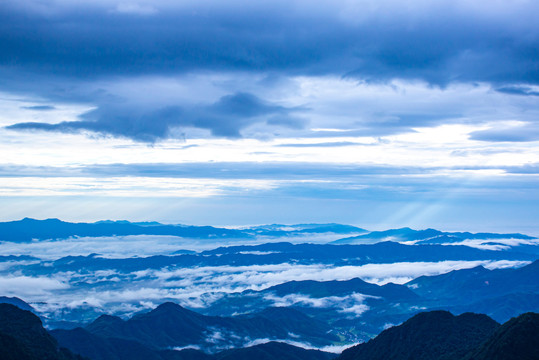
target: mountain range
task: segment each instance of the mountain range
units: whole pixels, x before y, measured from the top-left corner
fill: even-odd
[[[339,339],[329,333],[331,329],[328,325],[291,308],[269,308],[259,313],[232,317],[212,316],[206,316],[196,312],[188,310],[172,302],[166,302],[149,312],[136,315],[126,321],[114,316],[103,315],[84,328],[92,334],[107,337],[114,337],[129,340],[134,340],[148,346],[157,348],[176,347],[195,345],[211,350],[222,347],[238,347],[254,339],[285,339],[292,333],[299,338],[319,346],[329,345]]]
[[[424,245],[407,245],[391,242],[382,242],[377,244],[359,245],[302,244],[280,243],[270,243],[258,245],[233,246],[195,253],[175,255],[160,255],[144,257],[116,258],[103,257],[97,254],[91,254],[87,256],[66,256],[52,262],[55,271],[76,271],[82,268],[93,271],[105,269],[114,269],[122,271],[133,271],[149,269],[157,269],[174,266],[183,267],[221,266],[226,265],[241,266],[292,263],[297,264],[329,264],[337,266],[355,266],[369,264],[384,264],[402,262],[421,262],[499,260],[534,261],[537,255],[515,251],[482,250],[463,246]],[[23,266],[26,271],[34,273],[50,273],[50,267],[51,261],[45,261]]]
[[[199,314],[189,312],[174,304],[165,303],[146,314],[135,317],[125,322],[111,318],[100,318],[90,326],[69,330],[56,330],[52,332],[54,338],[42,327],[40,319],[30,312],[9,304],[0,304],[0,359],[5,360],[175,360],[245,360],[249,359],[270,360],[332,360],[338,355],[315,350],[308,350],[285,343],[267,340],[262,343],[208,353],[201,351],[196,346],[186,347],[166,346],[175,342],[174,338],[182,333],[186,335],[198,322],[201,327],[207,319]],[[539,313],[526,313],[512,319],[501,325],[486,315],[467,313],[457,316],[445,311],[432,311],[417,314],[400,325],[388,328],[370,341],[348,348],[335,360],[403,360],[407,359],[430,360],[513,360],[531,360],[539,358]],[[135,321],[126,328],[121,324]]]
[[[113,358],[146,359],[179,359],[190,358],[233,359],[248,358],[260,353],[269,359],[277,353],[280,358],[286,359],[305,358],[307,353],[309,359],[328,359],[334,356],[318,351],[309,351],[269,340],[286,339],[291,333],[319,346],[328,345],[337,340],[337,336],[331,335],[329,326],[292,309],[282,308],[270,308],[261,313],[248,316],[228,317],[207,316],[185,309],[171,302],[162,304],[150,312],[137,315],[125,321],[116,317],[104,315],[85,327],[68,330],[55,330],[51,332],[61,345],[79,353],[97,360],[105,360]],[[248,345],[260,339],[269,339],[256,346]],[[180,350],[166,351],[173,348]],[[205,355],[210,352],[213,356]]]
[[[281,224],[263,225],[231,229],[223,227],[161,224],[157,222],[131,222],[123,220],[117,221],[105,220],[92,223],[74,223],[53,219],[39,220],[27,218],[18,221],[0,222],[0,241],[19,242],[26,242],[38,239],[42,240],[53,239],[64,239],[72,237],[92,237],[142,235],[165,235],[199,239],[249,239],[257,237],[266,237],[281,238],[321,234],[333,234],[346,236],[331,242],[335,244],[366,244],[387,241],[421,244],[456,244],[471,240],[489,240],[491,244],[508,245],[502,240],[513,240],[511,246],[515,244],[526,245],[526,241],[535,240],[535,237],[518,233],[510,233],[504,234],[492,233],[446,232],[434,229],[416,230],[407,227],[403,228],[380,231],[370,231],[355,226],[332,223],[324,224],[303,224],[287,225]]]
[[[240,347],[256,339],[282,340],[308,343],[319,347],[341,342],[346,343],[369,340],[390,324],[400,323],[413,315],[426,310],[447,309],[457,314],[471,311],[488,314],[501,323],[522,313],[531,311],[539,312],[539,285],[536,280],[538,276],[539,260],[524,267],[489,270],[482,267],[459,270],[436,276],[420,277],[403,285],[393,284],[377,285],[358,279],[343,281],[292,281],[257,291],[251,290],[226,295],[207,308],[198,310],[206,314],[197,313],[168,302],[147,313],[137,315],[126,321],[114,316],[104,315],[84,327],[86,337],[91,335],[118,338],[124,341],[135,341],[148,347],[191,346],[213,351],[226,347]],[[54,330],[54,334],[60,338],[71,336],[68,330]],[[184,332],[175,333],[172,323],[184,323]],[[152,326],[161,330],[147,330]],[[79,328],[78,337],[84,336]]]
[[[368,232],[355,226],[335,224],[262,225],[239,229],[221,228],[210,226],[169,225],[156,222],[102,221],[91,223],[72,223],[54,219],[39,220],[27,218],[18,221],[0,222],[0,241],[21,242],[26,242],[36,239],[46,240],[51,239],[63,239],[71,237],[93,237],[139,235],[166,235],[191,238],[211,239],[222,238],[252,238],[256,236],[280,237],[324,233],[347,234],[355,234]]]
[[[457,270],[434,276],[421,276],[402,285],[390,283],[379,285],[357,278],[341,281],[317,281],[311,280],[286,282],[260,290],[223,293],[206,306],[197,310],[205,315],[206,329],[213,326],[211,322],[216,317],[230,317],[224,328],[240,333],[272,338],[296,340],[324,345],[335,341],[335,337],[344,342],[366,341],[377,334],[388,324],[400,323],[420,311],[444,309],[458,314],[466,312],[485,313],[501,323],[524,312],[539,312],[539,260],[519,268],[487,269],[481,266],[469,269]],[[74,328],[89,319],[95,318],[102,314],[99,309],[89,305],[61,313],[43,314],[49,327]],[[288,327],[279,331],[271,323],[274,318],[286,318]],[[68,267],[79,266],[84,269],[92,266],[91,258],[83,257],[90,263],[84,265],[74,257]],[[121,318],[106,316],[102,320],[108,320],[126,326]],[[263,329],[253,334],[248,331],[254,321]],[[20,305],[15,298],[2,298],[0,302],[9,302]],[[201,340],[203,330],[191,331]],[[320,325],[325,323],[331,327],[331,337],[325,333],[330,329]],[[92,271],[104,271],[108,268],[98,267]],[[103,259],[117,264],[119,260]],[[191,314],[186,308],[181,314]],[[294,333],[296,338],[290,337],[288,333]],[[56,269],[63,268],[55,262]],[[135,265],[137,259],[130,259]],[[144,264],[144,259],[138,259]]]
[[[539,260],[523,267],[489,270],[483,267],[458,270],[435,276],[422,276],[402,285],[390,283],[381,286],[363,281],[358,278],[345,281],[291,281],[259,291],[248,290],[242,293],[227,294],[203,311],[209,314],[227,314],[255,312],[270,306],[288,306],[299,310],[310,316],[329,323],[342,338],[348,341],[364,341],[378,333],[387,325],[402,322],[412,315],[424,310],[448,309],[458,314],[470,311],[487,314],[502,323],[524,312],[532,311],[539,312]]]
[[[9,303],[38,315],[62,345],[94,359],[141,358],[164,360],[180,358],[262,356],[300,352],[286,347],[292,345],[320,349],[368,341],[392,326],[423,312],[444,310],[454,314],[481,313],[500,323],[527,312],[539,312],[539,240],[523,234],[445,232],[433,229],[417,230],[406,228],[371,232],[354,226],[334,224],[263,225],[232,229],[204,226],[166,225],[154,222],[103,221],[94,223],[68,223],[56,219],[42,220],[25,219],[0,224],[0,288],[4,289],[0,303]],[[466,351],[461,349],[456,356],[464,356]],[[5,333],[6,345],[11,335]],[[327,353],[315,353],[323,358]]]

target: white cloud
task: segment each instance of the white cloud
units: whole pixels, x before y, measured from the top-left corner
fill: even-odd
[[[357,304],[347,308],[343,308],[341,311],[341,312],[346,313],[351,313],[358,317],[362,314],[370,309],[370,307],[364,304]]]
[[[361,266],[300,265],[288,264],[241,266],[223,266],[184,268],[151,269],[129,273],[123,273],[119,271],[100,271],[93,273],[77,272],[57,273],[54,278],[6,277],[0,279],[0,289],[11,296],[17,296],[36,302],[48,303],[38,306],[45,312],[59,309],[92,306],[109,312],[128,316],[138,311],[150,308],[165,301],[174,301],[187,308],[204,309],[221,299],[227,294],[238,293],[247,290],[260,290],[289,281],[314,280],[320,281],[347,280],[358,277],[371,282],[382,284],[392,281],[401,284],[422,275],[435,275],[458,269],[469,268],[481,265],[491,269],[521,266],[529,263],[522,261],[445,261],[435,263],[423,262],[413,263],[369,264]],[[296,304],[311,307],[331,307],[345,314],[356,317],[369,310],[365,303],[366,295],[353,293],[343,296],[332,296],[320,298],[313,298],[303,294],[289,294],[282,297],[269,295],[265,298],[278,306],[290,306]],[[54,302],[49,303],[51,293],[54,294]]]
[[[270,342],[279,342],[302,348],[308,350],[317,350],[339,354],[346,349],[356,345],[359,343],[340,345],[332,345],[320,347],[313,346],[312,344],[304,342],[295,341],[287,339],[278,339],[260,338],[258,339],[251,340],[244,344],[243,347],[249,347],[264,344]]]
[[[185,349],[201,350],[200,346],[196,345],[186,345],[188,346],[178,347],[173,347],[172,350],[178,351],[187,350]]]
[[[21,297],[26,299],[30,298],[34,299],[40,296],[45,301],[52,292],[58,290],[64,290],[69,288],[68,284],[58,279],[41,276],[40,277],[22,276],[0,276],[0,293],[6,296],[14,296]]]
[[[217,246],[238,245],[257,245],[261,243],[269,243],[286,241],[293,243],[327,243],[343,237],[339,234],[308,234],[288,237],[262,237],[242,239],[221,239],[217,242],[207,239],[197,239],[173,236],[155,235],[138,235],[91,237],[75,237],[50,241],[43,240],[25,243],[5,242],[0,242],[0,255],[29,255],[41,259],[54,260],[67,256],[86,256],[97,253],[101,256],[107,258],[113,258],[142,257],[156,255],[169,255],[180,250],[200,251],[213,249]],[[17,261],[0,263],[0,270],[12,266],[28,264],[36,261]],[[241,254],[265,255],[277,253],[273,251],[242,251]]]
[[[345,296],[334,296],[315,298],[302,294],[290,294],[280,297],[273,294],[268,294],[264,296],[264,299],[273,302],[273,306],[280,307],[289,307],[295,305],[299,305],[316,308],[336,308],[340,312],[353,314],[356,318],[370,309],[368,305],[363,304],[366,298],[375,298],[377,297],[357,293],[353,293]]]
[[[528,240],[524,239],[467,239],[459,242],[445,243],[441,244],[444,245],[451,246],[462,245],[485,250],[495,250],[499,251],[508,249],[515,246],[524,245],[539,246],[539,240],[535,239]]]

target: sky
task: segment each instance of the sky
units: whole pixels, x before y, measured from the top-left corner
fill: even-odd
[[[108,219],[230,226],[269,223],[333,222],[354,224],[372,230],[404,226],[450,230],[517,232],[539,235],[539,42],[539,2],[523,0],[467,1],[452,0],[262,1],[227,1],[5,0],[0,6],[0,222],[26,217],[86,221]]]

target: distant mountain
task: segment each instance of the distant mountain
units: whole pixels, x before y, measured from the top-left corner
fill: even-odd
[[[434,229],[416,230],[408,228],[393,229],[382,231],[369,231],[355,226],[331,223],[327,224],[307,224],[285,225],[281,224],[263,225],[237,229],[220,228],[209,226],[168,225],[155,222],[146,222],[112,221],[108,220],[91,223],[74,223],[66,222],[56,219],[36,220],[28,217],[18,221],[0,222],[0,241],[21,242],[27,242],[36,239],[63,239],[76,236],[81,237],[121,236],[134,235],[164,235],[205,239],[218,238],[237,239],[249,239],[260,236],[273,237],[292,237],[323,234],[355,235],[333,241],[334,244],[368,244],[382,241],[405,242],[412,242],[416,244],[436,244],[457,243],[467,240],[492,240],[493,244],[497,244],[496,240],[514,239],[519,240],[535,240],[535,237],[517,233],[504,234],[490,233],[444,232]],[[537,245],[532,248],[524,251],[538,253]],[[525,249],[529,244],[524,243],[521,248]]]
[[[344,351],[337,360],[406,360],[410,359],[423,360],[459,359],[488,339],[497,330],[500,325],[485,315],[480,315],[468,313],[457,316],[445,311],[433,311],[416,315],[400,325],[385,330],[375,338],[366,343],[355,346]]]
[[[105,312],[122,316],[144,308],[142,301],[153,301],[147,294],[151,291],[138,293],[136,298],[124,301],[122,297],[104,296],[104,306],[96,306],[94,301],[85,302],[86,294],[96,294],[95,298],[100,302],[103,294],[118,294],[133,287],[146,287],[153,292],[163,287],[170,288],[180,281],[189,287],[199,283],[204,290],[204,295],[181,300],[192,306],[200,306],[199,315],[179,338],[184,339],[179,347],[207,341],[221,329],[234,334],[254,334],[258,337],[275,340],[290,339],[288,332],[301,336],[304,340],[323,345],[329,341],[327,336],[337,336],[345,342],[354,342],[367,340],[379,333],[385,326],[402,322],[418,312],[428,310],[449,310],[456,314],[472,311],[488,314],[500,323],[523,312],[539,311],[539,261],[518,269],[488,270],[482,267],[456,271],[438,276],[421,277],[403,286],[390,283],[382,286],[355,279],[343,281],[287,281],[298,267],[306,265],[313,269],[324,268],[324,276],[347,277],[343,267],[381,264],[377,269],[390,269],[393,263],[399,263],[397,271],[389,271],[397,277],[402,268],[407,277],[407,265],[419,269],[418,262],[429,262],[429,272],[455,266],[466,266],[465,261],[490,262],[499,260],[511,266],[538,258],[532,251],[520,252],[522,246],[498,250],[484,250],[461,245],[446,246],[432,243],[436,239],[446,243],[458,236],[504,238],[508,236],[521,237],[523,242],[532,238],[521,234],[492,234],[446,233],[434,229],[414,230],[408,228],[369,233],[377,242],[372,244],[348,245],[279,242],[254,245],[226,246],[228,236],[254,241],[255,237],[290,235],[306,239],[320,233],[345,234],[364,230],[353,226],[334,224],[267,225],[235,230],[206,227],[191,227],[154,223],[131,223],[127,221],[107,221],[75,224],[52,219],[42,221],[25,219],[17,222],[0,223],[0,240],[6,237],[26,241],[35,237],[48,238],[105,234],[177,234],[216,240],[200,242],[222,245],[211,250],[195,252],[174,247],[175,254],[141,257],[117,258],[94,254],[87,256],[66,256],[56,260],[15,257],[0,257],[2,275],[18,274],[33,278],[48,277],[62,282],[61,289],[51,291],[59,298],[50,297],[51,306],[38,306],[48,327],[74,328],[89,323]],[[131,329],[135,319],[115,322],[105,317],[90,326],[91,334],[104,334],[96,330],[101,320],[104,327],[120,326],[120,330],[112,328],[111,333],[122,334],[124,340],[136,340],[149,346],[157,346],[154,340],[144,339],[139,330]],[[157,279],[156,273],[182,273],[184,269],[208,268],[219,282],[198,278],[194,270],[187,275],[172,275]],[[287,320],[287,328],[277,327],[273,317],[264,316],[264,308],[281,308],[275,311],[282,315],[286,306],[289,312],[281,318]],[[272,275],[270,284],[264,284],[260,275],[272,267],[267,265],[275,265],[283,271],[282,281]],[[422,240],[414,245],[384,240],[388,237]],[[6,248],[25,249],[27,245],[7,244]],[[53,241],[31,246],[62,246]],[[261,291],[241,291],[253,285]],[[122,250],[123,245],[115,242],[109,246]],[[234,345],[249,343],[244,338],[237,340]],[[257,282],[251,285],[251,268]],[[176,301],[172,295],[160,301]],[[320,278],[314,273],[307,276],[313,279]],[[227,278],[233,279],[232,284],[224,284]],[[238,291],[230,294],[228,285]],[[48,302],[45,296],[35,302]],[[151,335],[155,330],[141,331]],[[339,269],[332,276],[331,268]],[[184,313],[191,320],[195,315]],[[287,282],[266,288],[281,281]],[[264,330],[251,331],[252,327]],[[456,261],[450,265],[444,261]]]
[[[433,245],[406,245],[389,241],[372,244],[360,245],[307,244],[293,244],[285,242],[277,243],[268,243],[257,245],[228,246],[205,251],[200,254],[208,261],[216,261],[214,263],[242,265],[250,264],[294,262],[298,263],[329,263],[337,265],[356,265],[370,263],[382,263],[428,261],[461,260],[509,260],[514,259],[534,261],[537,255],[510,251],[502,251],[484,250],[458,245],[453,246]],[[212,259],[211,256],[216,256],[220,259]]]
[[[518,293],[518,292],[500,296],[484,298],[470,302],[464,298],[459,301],[464,304],[454,304],[442,307],[454,313],[473,312],[486,314],[490,317],[499,322],[504,322],[511,318],[523,313],[531,311],[539,312],[539,293]]]
[[[308,295],[315,298],[319,298],[331,296],[337,296],[348,295],[354,293],[382,297],[388,299],[401,301],[416,300],[419,298],[415,293],[405,286],[389,283],[382,286],[364,281],[358,278],[344,281],[314,281],[310,280],[302,281],[291,281],[265,289],[263,293],[273,293],[279,296],[284,296],[296,293]]]
[[[242,231],[208,226],[195,226],[167,225],[152,223],[132,223],[125,221],[108,221],[92,223],[70,223],[56,219],[38,220],[27,218],[18,221],[4,222],[0,223],[0,241],[21,242],[26,242],[36,239],[62,239],[75,236],[82,237],[89,236],[93,237],[108,236],[143,235],[167,235],[194,238],[240,238],[249,237],[250,235]]]
[[[481,266],[470,269],[455,270],[448,273],[435,276],[421,276],[405,284],[418,295],[432,299],[445,299],[464,298],[468,301],[485,297],[500,296],[510,293],[539,293],[539,282],[537,281],[539,272],[539,259],[524,267],[513,269],[514,268],[489,270]]]
[[[501,326],[486,315],[467,313],[457,316],[445,311],[432,311],[417,314],[400,325],[389,328],[370,341],[345,350],[336,360],[398,360],[402,359],[433,360],[530,360],[539,358],[539,314],[528,313],[512,319]],[[96,335],[87,330],[79,328],[74,330],[54,330],[53,334],[61,344],[94,360],[252,360],[331,360],[337,355],[313,350],[307,350],[279,342],[269,342],[259,345],[216,352],[209,354],[196,349],[160,349],[136,341],[110,336]],[[102,322],[118,323],[118,319],[103,317]],[[275,316],[282,319],[282,314],[275,314],[271,309],[266,316]],[[159,311],[170,310],[171,304],[164,304]],[[168,336],[170,329],[160,332],[159,336]]]
[[[0,241],[19,242],[26,242],[36,239],[63,239],[76,236],[81,237],[121,236],[134,235],[164,235],[203,239],[220,238],[234,239],[243,238],[252,238],[256,236],[281,237],[328,233],[337,234],[352,234],[365,233],[366,230],[349,225],[333,224],[272,225],[238,229],[220,228],[209,226],[166,225],[155,222],[146,222],[112,221],[108,220],[91,223],[75,223],[65,222],[57,219],[35,220],[28,217],[18,221],[0,222]]]
[[[85,327],[85,331],[92,335],[109,339],[120,339],[128,341],[135,341],[154,350],[165,349],[174,347],[197,346],[201,348],[214,351],[219,348],[240,347],[251,340],[260,339],[279,339],[283,340],[290,338],[290,334],[294,334],[293,340],[307,342],[319,345],[328,345],[337,340],[336,336],[329,333],[331,329],[325,324],[309,317],[294,309],[280,308],[267,309],[261,313],[232,317],[206,316],[186,309],[176,304],[168,302],[161,305],[147,313],[137,315],[126,321],[114,316],[104,315]],[[57,331],[52,332],[64,345],[74,349],[71,340],[76,335],[85,337],[85,341],[92,342],[91,338],[78,329]],[[100,347],[115,347],[107,344]],[[89,352],[80,352],[90,356]]]
[[[0,296],[0,304],[4,304],[2,303],[14,305],[23,310],[25,310],[33,312],[35,311],[33,307],[24,301],[19,298],[15,297],[10,297]]]
[[[495,269],[489,270],[481,266],[469,269],[456,270],[436,276],[421,276],[405,284],[423,299],[423,306],[430,308],[447,309],[457,313],[469,311],[487,314],[498,321],[503,322],[524,312],[539,311],[539,259],[530,264],[519,268]]]
[[[82,360],[82,358],[73,354],[68,350],[59,347],[56,340],[43,328],[41,321],[38,317],[29,311],[23,310],[14,305],[5,303],[0,303],[0,359],[7,360]]]
[[[315,351],[309,351],[289,345],[274,342],[243,349],[232,350],[219,353],[220,348],[241,347],[256,339],[286,339],[293,333],[293,340],[314,343],[330,344],[339,339],[328,333],[330,329],[327,325],[314,320],[294,309],[278,308],[269,308],[258,314],[227,318],[206,316],[190,311],[172,303],[164,303],[148,313],[137,315],[126,321],[116,317],[105,315],[100,317],[84,328],[78,328],[71,330],[53,330],[52,333],[61,345],[94,360],[124,359],[132,360],[219,359],[311,359],[315,360],[332,358],[336,355]],[[199,351],[192,350],[172,351],[166,349],[187,347],[192,346],[217,353],[211,356]]]
[[[344,281],[315,281],[311,280],[286,282],[260,291],[248,290],[241,293],[226,294],[220,299],[216,301],[205,311],[210,314],[255,313],[280,302],[290,302],[290,306],[299,309],[325,321],[332,322],[341,318],[349,317],[353,312],[343,312],[347,307],[354,307],[359,299],[365,298],[365,302],[381,310],[380,306],[390,306],[395,303],[415,303],[421,300],[415,293],[406,286],[389,283],[382,286],[366,282],[358,278]],[[324,316],[321,312],[328,308],[329,312]],[[346,299],[353,296],[357,296],[357,300],[353,298]]]
[[[530,261],[536,260],[537,255],[508,251],[481,250],[464,246],[420,245],[407,245],[391,242],[382,242],[377,244],[363,245],[296,244],[286,243],[271,243],[249,246],[235,246],[223,247],[198,253],[191,253],[168,256],[161,255],[135,258],[107,258],[94,254],[86,256],[69,256],[56,260],[52,263],[54,270],[59,272],[78,271],[83,268],[87,271],[95,271],[107,269],[114,269],[120,271],[132,271],[173,267],[218,266],[241,266],[292,263],[293,264],[329,264],[333,266],[358,265],[373,263],[381,264],[399,262],[436,262],[449,260],[460,261],[491,260],[507,260]],[[30,264],[18,267],[35,274],[50,274],[51,269],[49,261],[42,263]]]
[[[461,360],[511,360],[515,359],[524,360],[535,360],[539,359],[539,314],[535,313],[526,313],[512,319],[501,326],[491,337]]]
[[[417,243],[434,244],[451,243],[460,242],[469,239],[510,239],[531,240],[537,238],[518,233],[501,234],[495,233],[481,233],[459,232],[444,232],[434,229],[416,230],[406,227],[405,228],[393,229],[382,231],[375,231],[357,236],[340,239],[333,242],[335,244],[363,244],[375,241],[390,241],[401,242],[412,241]]]

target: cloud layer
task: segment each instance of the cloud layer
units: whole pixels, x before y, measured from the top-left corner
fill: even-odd
[[[168,138],[183,138],[187,127],[190,136],[213,136],[234,138],[254,135],[244,132],[248,128],[259,126],[260,136],[272,136],[275,131],[303,130],[311,119],[324,114],[318,109],[309,110],[307,96],[292,107],[275,102],[270,88],[279,89],[281,99],[286,99],[297,86],[297,78],[315,79],[334,78],[369,84],[392,84],[395,80],[422,83],[444,89],[453,84],[485,84],[506,97],[535,97],[539,81],[539,69],[536,63],[539,29],[531,15],[539,10],[535,2],[498,2],[495,6],[479,3],[472,5],[463,1],[415,2],[406,6],[395,0],[332,3],[324,1],[313,4],[299,0],[291,1],[259,2],[247,5],[241,1],[228,2],[227,6],[211,1],[176,4],[167,1],[126,3],[113,1],[67,3],[62,1],[48,2],[46,6],[39,2],[27,0],[21,2],[0,4],[0,73],[4,80],[1,90],[36,96],[54,101],[87,103],[95,107],[73,120],[53,123],[27,122],[12,124],[9,129],[66,132],[86,131],[151,143]],[[459,113],[443,111],[426,111],[420,107],[410,112],[388,114],[380,113],[369,114],[378,125],[349,122],[345,125],[370,134],[408,131],[415,126],[463,117]],[[529,141],[538,137],[535,130],[532,135],[503,136],[503,141]],[[480,140],[500,141],[502,137],[485,133],[474,136]],[[184,83],[187,93],[172,100],[179,84]],[[334,103],[330,110],[336,122],[341,107]],[[33,105],[33,110],[53,109],[54,104]],[[168,85],[156,85],[156,78],[166,79]],[[217,92],[208,89],[208,83],[222,88]],[[137,85],[119,90],[127,81]],[[337,90],[336,84],[328,84],[330,90]],[[302,109],[302,114],[292,114]]]
[[[535,59],[538,28],[532,20],[538,5],[531,1],[516,2],[502,1],[493,6],[482,3],[469,4],[463,1],[416,2],[407,6],[395,0],[333,3],[325,0],[314,4],[303,1],[265,1],[247,5],[241,1],[228,2],[227,6],[211,1],[176,4],[166,1],[127,4],[114,1],[68,3],[61,1],[50,2],[46,5],[27,0],[19,3],[3,3],[1,8],[2,32],[0,47],[6,50],[0,60],[5,67],[19,67],[80,77],[93,77],[108,74],[164,73],[210,69],[228,70],[267,71],[302,74],[349,74],[376,81],[399,77],[419,79],[440,84],[456,81],[522,82],[537,83],[539,74]]]

